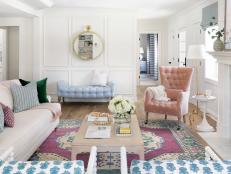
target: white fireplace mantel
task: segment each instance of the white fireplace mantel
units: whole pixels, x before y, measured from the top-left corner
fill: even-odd
[[[218,63],[226,64],[231,65],[231,51],[220,51],[216,52],[207,52],[211,55],[215,58],[216,58]]]
[[[223,52],[207,52],[211,55],[216,59],[217,59],[218,65],[218,111],[217,128],[217,132],[211,133],[199,133],[215,151],[219,153],[220,156],[224,159],[231,159],[231,52],[225,51],[221,51]]]

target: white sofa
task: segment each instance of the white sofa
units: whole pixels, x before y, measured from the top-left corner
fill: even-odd
[[[5,127],[2,133],[0,133],[0,149],[8,149],[9,147],[13,147],[14,160],[27,161],[31,156],[58,125],[59,123],[59,119],[53,120],[53,116],[50,110],[42,109],[38,109],[36,110],[28,110],[14,114],[15,118],[15,124],[13,128]],[[11,83],[16,83],[20,84],[18,80],[14,80],[12,81],[8,81],[0,82],[0,102],[12,108],[13,106],[13,99],[9,88]]]

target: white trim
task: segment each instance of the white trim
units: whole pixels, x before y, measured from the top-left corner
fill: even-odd
[[[89,157],[87,169],[86,174],[96,174],[97,172],[97,148],[96,146],[92,146],[91,148],[90,157]]]
[[[205,77],[205,82],[211,84],[215,86],[218,86],[218,80],[215,80],[208,78]]]
[[[40,16],[40,13],[36,10],[30,6],[25,3],[21,2],[17,0],[0,0],[0,2],[5,4],[13,8],[26,13],[34,16]]]

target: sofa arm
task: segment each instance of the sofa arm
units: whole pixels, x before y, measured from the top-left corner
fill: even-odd
[[[114,96],[115,88],[115,86],[114,82],[108,82],[107,84],[111,89],[112,96]]]
[[[121,158],[120,156],[121,160],[121,172],[120,170],[121,174],[128,174],[127,161],[127,156],[126,149],[123,145],[120,149],[120,154]]]
[[[97,172],[97,148],[96,146],[92,146],[89,159],[87,169],[86,174],[96,174]]]
[[[48,102],[51,103],[52,98],[50,97],[52,96],[47,95]]]

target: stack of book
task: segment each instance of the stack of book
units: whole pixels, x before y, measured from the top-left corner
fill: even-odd
[[[131,131],[130,124],[121,124],[117,126],[116,129],[116,135],[119,136],[131,136]]]

